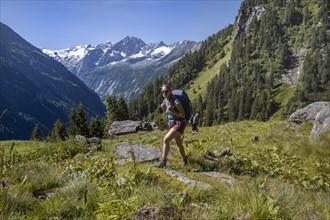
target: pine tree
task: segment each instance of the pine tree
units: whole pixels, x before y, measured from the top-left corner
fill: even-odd
[[[292,0],[287,4],[286,11],[286,21],[288,25],[296,25],[300,24],[303,20],[303,14],[297,10],[296,11],[295,2]]]
[[[39,126],[37,125],[39,124],[36,124],[32,132],[31,139],[32,140],[41,141],[42,139],[42,132]]]
[[[129,114],[127,105],[125,99],[122,97],[120,97],[117,104],[117,119],[115,120],[128,120],[129,118]],[[149,103],[152,103],[152,99],[151,102]],[[152,107],[151,111],[153,109]]]
[[[279,46],[279,56],[278,54],[280,64],[287,68],[289,67],[290,61],[290,55],[291,55],[290,53],[288,44],[286,42],[282,43],[280,41]]]
[[[95,116],[97,117],[91,119],[89,126],[89,135],[92,137],[97,137],[102,138],[103,136],[103,132],[104,130],[102,122],[98,116]]]
[[[74,104],[69,114],[68,119],[68,133],[70,136],[74,136],[79,134],[79,126],[78,111],[75,105]]]
[[[243,90],[238,92],[238,95],[237,96],[239,105],[238,110],[239,108],[238,115],[238,120],[244,120],[245,118],[245,111],[246,107],[245,106],[246,102],[245,98],[246,100],[246,92],[244,87]]]
[[[58,119],[57,119],[52,130],[51,131],[47,139],[54,142],[57,141],[64,141],[66,139],[67,135],[67,133],[65,127],[62,122]]]
[[[88,134],[88,128],[86,115],[83,104],[81,102],[78,107],[77,113],[78,117],[78,130],[80,135],[87,136]]]
[[[114,121],[118,120],[119,111],[118,110],[118,102],[116,96],[108,96],[105,101],[106,109],[107,110],[104,121],[105,122],[104,129],[104,133],[107,134],[109,127]]]

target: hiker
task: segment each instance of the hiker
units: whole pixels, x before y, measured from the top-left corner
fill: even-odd
[[[160,161],[155,165],[158,167],[165,167],[170,147],[169,142],[174,139],[178,147],[181,158],[181,166],[186,166],[188,163],[181,137],[183,134],[187,123],[185,117],[185,112],[183,107],[179,99],[172,95],[172,90],[170,86],[165,84],[161,86],[161,93],[164,98],[163,102],[160,106],[167,115],[168,125],[170,130],[168,132],[165,136],[163,140],[163,148],[162,157]]]
[[[193,136],[197,131],[198,133],[198,126],[197,128],[199,117],[199,113],[197,112],[192,118],[191,122],[192,124],[192,128]]]

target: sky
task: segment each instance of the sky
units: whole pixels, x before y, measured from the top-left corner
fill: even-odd
[[[114,1],[106,0],[99,1],[85,0],[81,1],[77,0],[58,0],[54,1],[48,0],[0,0],[0,20],[29,42],[35,46],[42,49],[65,49],[73,46],[90,44],[93,46],[109,41],[115,43],[128,36],[136,37],[141,39],[146,43],[157,43],[161,41],[168,44],[184,40],[202,41],[229,25],[234,23],[242,0],[146,0],[142,1],[134,0],[118,0]]]

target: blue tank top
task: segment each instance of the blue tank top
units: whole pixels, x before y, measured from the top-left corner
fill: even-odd
[[[175,124],[177,122],[183,122],[186,120],[183,118],[178,117],[173,114],[172,113],[171,111],[167,110],[169,102],[168,104],[168,102],[165,98],[163,101],[163,103],[166,107],[166,111],[167,117],[168,122],[171,123]],[[179,104],[181,104],[180,100],[176,98],[174,99],[173,100],[173,96],[171,96],[171,101],[174,105],[176,109],[177,111],[177,107],[176,106]]]

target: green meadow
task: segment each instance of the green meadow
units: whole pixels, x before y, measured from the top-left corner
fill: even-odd
[[[185,133],[184,144],[189,161],[188,167],[180,167],[180,159],[177,149],[173,149],[173,156],[168,160],[167,168],[179,171],[191,179],[212,185],[212,189],[203,189],[196,187],[191,187],[175,178],[165,174],[164,169],[152,167],[155,161],[141,163],[131,162],[124,164],[114,164],[113,148],[121,142],[139,143],[161,149],[163,137],[167,130],[160,130],[120,136],[102,140],[102,150],[87,156],[82,145],[72,139],[63,142],[7,141],[0,141],[0,173],[1,177],[0,196],[0,219],[141,219],[137,213],[141,213],[141,209],[148,207],[154,212],[154,219],[330,219],[330,132],[325,133],[317,139],[309,140],[309,134],[313,124],[307,123],[300,125],[299,130],[293,130],[286,121],[272,121],[265,122],[244,121],[209,127],[200,127],[199,132],[193,136],[188,126]],[[200,174],[199,171],[216,171],[233,177],[237,180],[231,187],[217,179]],[[219,162],[214,163],[204,157],[210,153],[221,152],[225,149],[231,149],[232,155],[224,157],[215,156]]]

